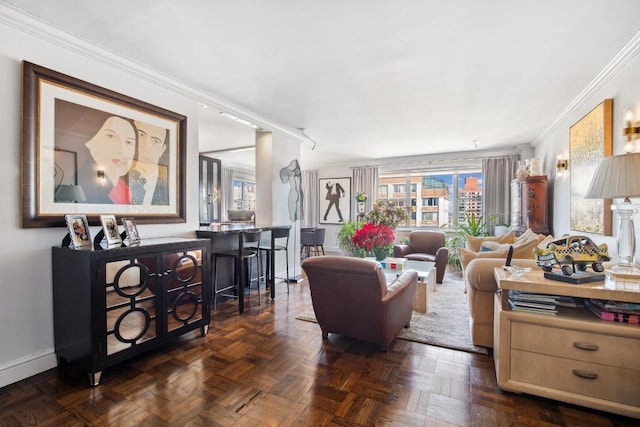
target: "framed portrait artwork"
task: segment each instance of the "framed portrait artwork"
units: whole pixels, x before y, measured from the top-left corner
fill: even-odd
[[[89,225],[85,215],[69,214],[64,216],[69,234],[71,247],[77,249],[90,250],[92,246]]]
[[[186,117],[130,97],[25,61],[23,65],[22,142],[22,227],[27,228],[57,226],[64,226],[64,214],[69,212],[86,215],[90,224],[100,224],[99,214],[134,215],[140,223],[169,222],[186,222],[185,196]]]
[[[340,178],[319,179],[319,216],[319,224],[339,224],[351,218],[351,178],[346,177]]]
[[[592,233],[607,236],[611,236],[611,199],[585,199],[593,174],[602,158],[612,155],[613,145],[612,120],[612,99],[606,99],[588,113],[570,128],[570,230]]]
[[[103,231],[107,244],[110,245],[120,244],[122,241],[118,227],[118,224],[115,215],[100,215],[100,218]]]
[[[122,223],[126,233],[127,238],[130,244],[135,244],[140,242],[140,238],[134,218],[122,218]]]

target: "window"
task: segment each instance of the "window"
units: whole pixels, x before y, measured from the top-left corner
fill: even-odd
[[[233,205],[232,209],[247,210],[255,210],[255,203],[256,199],[255,192],[255,183],[252,181],[237,179],[233,179]]]
[[[404,184],[395,184],[393,185],[394,193],[399,194],[401,194],[406,193],[405,186]]]
[[[424,173],[420,174],[412,173],[405,175],[381,175],[379,179],[380,189],[385,188],[385,192],[380,191],[378,199],[392,201],[401,206],[411,206],[410,227],[439,227],[450,226],[465,219],[465,213],[482,213],[482,171],[466,171],[436,174]],[[406,188],[410,188],[411,192],[405,193]],[[387,189],[393,189],[393,193],[388,193]]]

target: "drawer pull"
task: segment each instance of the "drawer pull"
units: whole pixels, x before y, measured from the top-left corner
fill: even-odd
[[[599,348],[599,346],[595,344],[591,344],[582,342],[573,342],[573,346],[578,349],[589,351],[597,351]]]
[[[581,370],[577,369],[573,369],[572,372],[575,375],[582,378],[587,379],[594,380],[598,378],[598,375],[595,373]]]

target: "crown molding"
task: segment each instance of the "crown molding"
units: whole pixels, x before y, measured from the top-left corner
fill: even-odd
[[[549,126],[533,141],[532,145],[535,147],[541,143],[544,139],[570,115],[576,111],[581,107],[605,85],[609,82],[633,60],[640,51],[640,29],[622,47],[613,57],[594,77]]]
[[[195,88],[166,75],[153,70],[142,64],[117,54],[111,50],[63,30],[14,6],[0,0],[0,23],[16,29],[32,36],[100,63],[181,95],[200,103],[254,123],[260,127],[270,131],[288,136],[301,143],[306,141],[299,131],[281,125],[269,119],[253,113],[241,107],[214,95]]]

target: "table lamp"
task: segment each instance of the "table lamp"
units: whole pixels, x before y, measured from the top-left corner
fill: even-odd
[[[640,169],[640,153],[627,153],[625,154],[605,157],[597,168],[585,198],[592,199],[604,199],[623,198],[623,202],[611,205],[611,210],[619,214],[620,222],[617,236],[618,250],[618,263],[612,270],[624,274],[640,275],[640,268],[634,263],[636,247],[635,242],[635,232],[633,217],[638,211],[638,205],[631,203],[630,198],[640,197],[640,177],[638,173]]]

